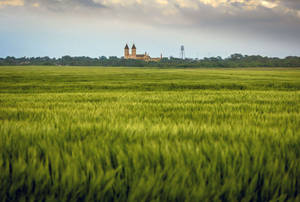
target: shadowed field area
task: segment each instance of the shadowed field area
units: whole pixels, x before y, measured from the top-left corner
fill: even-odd
[[[271,201],[300,201],[300,69],[269,68],[255,69],[167,69],[75,67],[0,67],[0,201],[18,201],[22,200],[53,201]]]

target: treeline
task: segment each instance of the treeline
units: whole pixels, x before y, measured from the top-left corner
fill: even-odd
[[[300,67],[300,57],[292,56],[287,57],[282,59],[274,57],[265,57],[258,55],[253,55],[251,56],[239,54],[232,54],[231,56],[226,58],[219,57],[214,57],[199,59],[183,59],[171,57],[169,58],[164,58],[158,62],[149,62],[138,60],[127,60],[123,58],[119,58],[114,56],[108,57],[103,56],[98,58],[84,57],[78,57],[64,56],[60,58],[40,57],[26,57],[18,58],[12,57],[0,58],[0,65],[45,65],[68,66],[120,66],[143,67]]]

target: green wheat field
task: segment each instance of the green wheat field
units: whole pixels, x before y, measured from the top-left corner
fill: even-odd
[[[191,69],[125,68],[85,67],[5,67],[0,67],[0,201],[177,201],[300,201],[300,68]]]

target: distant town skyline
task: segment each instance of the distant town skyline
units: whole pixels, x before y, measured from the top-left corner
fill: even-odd
[[[180,46],[184,44],[186,57],[193,58],[199,58],[217,56],[226,57],[234,53],[275,57],[300,56],[300,1],[296,0],[129,0],[125,1],[119,0],[19,0],[0,0],[0,57],[12,56],[19,57],[34,57],[41,56],[60,57],[64,55],[97,57],[102,56],[116,56],[121,57],[125,54],[122,48],[127,42],[129,45],[138,44],[138,48],[141,53],[147,51],[152,57],[160,57],[161,52],[164,56],[180,57]]]

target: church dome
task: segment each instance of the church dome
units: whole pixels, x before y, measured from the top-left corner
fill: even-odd
[[[129,49],[128,45],[126,43],[125,49]]]
[[[134,45],[133,43],[132,49],[136,49],[135,43]]]

